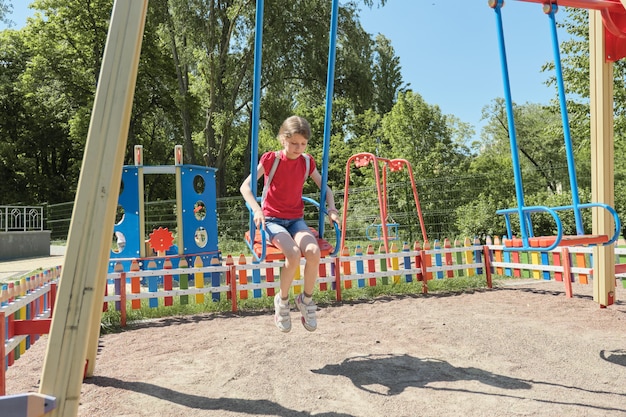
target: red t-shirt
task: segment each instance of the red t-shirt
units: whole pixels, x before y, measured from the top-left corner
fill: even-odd
[[[305,157],[301,155],[297,158],[292,160],[287,158],[283,152],[279,151],[280,161],[274,174],[263,203],[263,214],[267,217],[275,217],[283,219],[295,219],[303,217],[304,211],[304,204],[302,200],[303,185],[305,180],[306,162]],[[276,156],[276,152],[267,152],[261,156],[260,162],[264,169],[265,182],[272,167]],[[310,168],[307,177],[315,170],[316,166],[314,159],[309,156],[310,162]]]

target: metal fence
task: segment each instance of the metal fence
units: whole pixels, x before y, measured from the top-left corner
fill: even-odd
[[[376,187],[372,186],[350,188],[349,216],[346,231],[348,240],[361,241],[367,240],[368,229],[386,223],[379,218]],[[411,193],[405,189],[410,186],[409,182],[389,183],[389,215],[398,226],[396,238],[401,241],[410,241],[421,240],[418,218]],[[241,196],[218,198],[216,201],[219,242],[242,240],[248,228],[249,213]],[[449,236],[454,229],[455,214],[454,207],[462,202],[463,198],[458,190],[464,188],[457,184],[456,189],[447,191],[455,200],[455,204],[440,206],[431,203],[432,196],[425,192],[421,202],[425,223],[430,239],[442,239]],[[145,227],[148,234],[156,227],[166,227],[174,232],[177,226],[176,221],[175,200],[145,201]],[[65,240],[68,234],[73,206],[73,202],[46,205],[46,223],[51,232],[51,240]],[[311,226],[317,228],[318,216],[317,210],[307,207],[305,211],[305,221]],[[334,194],[337,206],[341,208],[344,198],[344,190],[336,190]],[[315,201],[320,197],[316,194],[304,194]],[[331,238],[332,228],[328,224],[325,228]],[[432,187],[432,184],[419,184],[418,187]],[[434,188],[440,190],[445,187],[437,183]],[[441,198],[441,193],[437,193],[437,198]]]
[[[44,230],[44,210],[42,206],[0,206],[0,231],[4,232],[17,231],[39,231]]]
[[[49,204],[45,205],[46,219],[46,224],[48,229],[51,230],[51,240],[62,241],[67,240],[74,203],[74,201],[56,204]]]

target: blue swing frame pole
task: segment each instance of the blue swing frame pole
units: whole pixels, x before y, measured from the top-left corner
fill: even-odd
[[[561,62],[555,15],[558,9],[557,4],[545,4],[544,11],[548,16],[550,23],[551,36],[559,98],[566,154],[572,199],[572,207],[574,212],[577,235],[584,235],[583,221],[580,206],[580,199],[578,189],[577,177],[575,167],[572,142],[571,138],[567,108]]]
[[[319,236],[322,237],[324,232],[324,212],[325,214],[328,175],[329,155],[331,134],[332,114],[332,106],[334,90],[334,79],[336,55],[336,43],[338,23],[338,18],[339,0],[333,0],[332,5],[330,28],[327,80],[325,116],[324,128],[323,151],[322,169],[321,174],[322,177],[320,195],[320,210],[318,222],[318,226]]]
[[[525,204],[524,198],[522,177],[521,173],[517,140],[514,119],[509,74],[508,69],[501,11],[504,1],[502,0],[495,0],[490,5],[495,11],[498,36],[498,40],[505,99],[509,132],[509,136],[515,187],[517,203],[517,209],[519,217],[521,237],[526,247],[529,238],[527,220],[523,211]]]
[[[250,139],[251,155],[250,163],[251,171],[251,190],[253,195],[257,196],[257,177],[258,173],[257,169],[258,159],[258,140],[260,113],[260,107],[261,91],[260,84],[261,74],[262,52],[263,21],[264,7],[264,0],[256,0],[255,31],[254,62],[253,83],[252,114],[251,135]],[[253,213],[250,212],[249,222],[250,238],[252,243],[254,240],[254,233],[256,229],[253,219]]]

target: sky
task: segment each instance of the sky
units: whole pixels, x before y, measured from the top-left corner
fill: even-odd
[[[404,81],[430,105],[439,105],[443,114],[451,114],[474,126],[477,135],[485,122],[480,120],[482,108],[496,98],[504,96],[498,44],[495,11],[488,6],[487,0],[388,0],[383,8],[361,8],[361,23],[366,31],[375,35],[380,32],[390,40],[400,61]],[[514,103],[523,104],[528,102],[547,104],[556,94],[554,87],[545,86],[545,81],[553,74],[540,72],[542,65],[553,60],[552,42],[548,17],[543,12],[540,4],[508,0],[502,10],[502,16],[512,97]],[[558,30],[559,41],[567,39],[566,31]],[[556,13],[556,20],[564,19],[565,13]]]
[[[487,0],[388,0],[383,8],[361,6],[360,19],[365,30],[373,35],[381,33],[389,39],[400,61],[404,81],[430,105],[438,105],[443,113],[454,115],[462,121],[473,125],[477,136],[485,122],[480,120],[482,108],[498,97],[503,97],[503,87],[498,48],[495,13],[487,4]],[[540,72],[542,65],[553,60],[548,17],[543,12],[540,4],[511,0],[505,3],[502,12],[512,97],[517,104],[532,103],[547,104],[555,95],[555,88],[546,86],[545,82],[551,74]],[[31,2],[27,0],[13,0],[13,13],[10,17],[18,29],[24,25],[27,17],[34,12],[26,6]],[[566,32],[559,30],[559,41],[566,39]],[[557,21],[564,19],[564,13],[556,13]]]

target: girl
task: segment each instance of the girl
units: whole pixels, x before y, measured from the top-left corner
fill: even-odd
[[[302,316],[302,324],[309,332],[317,329],[316,312],[317,308],[312,299],[320,258],[320,249],[316,239],[303,219],[304,207],[302,196],[304,182],[310,176],[320,189],[322,179],[312,157],[304,153],[311,135],[310,126],[306,119],[298,116],[291,116],[284,121],[279,130],[278,139],[282,146],[282,151],[264,153],[259,162],[256,181],[265,173],[265,182],[261,207],[251,191],[251,176],[247,177],[239,189],[254,214],[253,218],[257,228],[261,227],[265,229],[269,242],[281,250],[285,258],[285,263],[280,274],[280,290],[274,299],[275,314],[274,318],[276,326],[283,332],[290,332],[291,326],[289,299],[289,292],[296,270],[299,266],[301,254],[306,259],[304,271],[304,291],[296,297],[295,303]],[[330,220],[338,224],[339,220],[332,190],[328,186],[325,193]],[[273,171],[268,185],[268,178]]]

